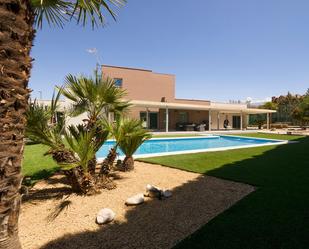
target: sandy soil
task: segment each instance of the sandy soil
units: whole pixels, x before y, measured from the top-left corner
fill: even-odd
[[[136,162],[135,171],[127,173],[118,173],[117,188],[113,190],[103,190],[101,194],[94,196],[78,196],[70,193],[70,189],[64,184],[61,177],[55,176],[45,181],[39,182],[25,199],[22,207],[20,219],[20,237],[24,249],[46,248],[73,249],[112,248],[119,249],[128,248],[159,249],[170,248],[195,231],[201,226],[254,190],[252,186],[187,172],[160,166]],[[144,191],[147,183],[156,185],[162,188],[171,189],[173,193],[172,197],[166,200],[148,199],[144,204],[134,207],[127,207],[123,204],[128,197]],[[107,225],[100,226],[95,223],[95,218],[98,211],[106,207],[111,208],[116,214],[115,221]]]

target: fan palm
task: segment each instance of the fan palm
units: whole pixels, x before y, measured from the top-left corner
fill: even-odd
[[[102,163],[100,173],[101,177],[105,176],[103,175],[108,175],[110,171],[117,156],[117,148],[118,148],[121,135],[123,126],[123,118],[119,118],[114,122],[110,122],[109,120],[105,119],[101,119],[100,122],[101,126],[108,130],[112,138],[113,137],[114,137],[116,142],[114,146],[110,149],[108,154]]]
[[[86,194],[91,194],[97,192],[96,179],[95,175],[89,171],[89,161],[93,160],[97,151],[103,144],[106,140],[108,136],[108,131],[100,132],[100,139],[93,139],[98,136],[96,134],[96,129],[85,130],[82,125],[76,126],[70,125],[68,129],[64,136],[67,143],[71,151],[74,151],[77,161],[72,163],[71,162],[65,163],[60,164],[63,169],[69,170],[73,169],[76,173],[73,178],[72,187],[77,186],[76,191]]]
[[[88,117],[88,126],[91,126],[97,122],[97,120],[102,119],[107,117],[109,112],[113,112],[117,115],[117,114],[125,112],[129,106],[129,103],[123,100],[126,94],[125,90],[122,89],[116,86],[114,80],[108,77],[104,78],[99,74],[95,71],[94,77],[90,77],[82,76],[77,77],[69,74],[66,78],[65,83],[61,91],[63,95],[72,101],[72,106],[70,111],[70,115],[77,116],[81,114],[86,112]]]
[[[73,102],[71,108],[70,115],[77,116],[85,112],[87,113],[87,122],[86,129],[92,129],[95,125],[97,130],[96,134],[99,140],[100,133],[104,132],[101,126],[96,125],[99,119],[100,120],[106,119],[110,112],[114,112],[116,117],[125,112],[129,106],[129,102],[123,101],[123,97],[126,95],[126,91],[116,86],[114,80],[110,78],[104,78],[96,71],[93,77],[67,75],[65,83],[61,91],[63,95]],[[88,166],[90,173],[94,174],[96,163],[96,158],[94,157],[90,162]],[[102,168],[101,173],[106,172]]]
[[[41,28],[43,24],[47,22],[51,25],[63,26],[65,22],[73,20],[80,24],[85,24],[90,23],[94,27],[105,23],[105,13],[115,19],[116,15],[113,9],[119,7],[125,3],[125,0],[90,0],[86,1],[82,0],[1,0],[0,5],[0,21],[1,47],[0,62],[1,68],[0,81],[0,164],[2,169],[0,173],[1,197],[0,210],[0,231],[1,237],[0,244],[0,248],[9,248],[11,249],[20,248],[18,236],[18,217],[20,206],[20,196],[19,191],[22,178],[21,173],[21,163],[23,154],[25,125],[26,121],[26,112],[30,90],[27,87],[31,69],[31,61],[30,52],[32,47],[35,34],[35,26]]]
[[[60,95],[59,91],[55,97],[55,93],[52,98],[51,105],[46,107],[40,105],[35,101],[29,105],[29,107],[26,113],[27,122],[26,131],[27,137],[34,141],[38,143],[45,144],[51,148],[55,149],[63,147],[61,136],[61,132],[63,131],[64,127],[64,123],[58,123],[54,122],[58,106],[58,102]]]
[[[131,119],[123,118],[119,123],[119,127],[115,136],[118,145],[125,155],[125,157],[122,164],[122,168],[124,171],[131,170],[134,168],[134,164],[133,155],[143,142],[151,138],[151,134],[146,130],[142,127],[142,125],[141,121],[135,119]]]
[[[50,122],[51,118],[58,109],[51,107],[45,108],[45,107],[36,103],[31,104],[27,114],[28,122],[26,128],[26,133],[29,138],[36,142],[47,145],[50,149],[45,154],[50,154],[57,163],[61,166],[69,180],[74,191],[86,194],[96,191],[96,177],[90,173],[88,169],[88,164],[92,159],[97,151],[107,139],[109,134],[108,129],[98,134],[95,126],[91,129],[85,129],[84,125],[70,126],[66,130],[58,123]]]

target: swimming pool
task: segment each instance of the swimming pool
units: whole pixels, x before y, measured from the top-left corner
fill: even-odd
[[[220,135],[221,136],[211,136],[207,136],[195,137],[171,138],[155,138],[145,141],[139,148],[134,155],[135,158],[149,157],[154,156],[159,156],[177,154],[191,153],[211,151],[217,151],[231,149],[244,148],[262,146],[278,144],[284,144],[288,141],[280,140],[275,140],[255,138]],[[109,140],[103,145],[97,153],[97,158],[104,158],[108,153],[109,149],[113,147],[116,141]],[[121,157],[124,155],[120,149],[118,149],[119,156]]]

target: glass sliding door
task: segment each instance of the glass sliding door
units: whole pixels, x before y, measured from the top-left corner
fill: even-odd
[[[156,112],[150,112],[149,115],[149,129],[154,129],[152,130],[158,129],[158,113]]]
[[[241,124],[239,123],[241,123],[241,119],[240,116],[233,116],[233,124],[232,125],[233,129],[240,129]]]

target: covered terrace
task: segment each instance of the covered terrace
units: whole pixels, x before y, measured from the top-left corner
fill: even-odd
[[[197,127],[204,124],[204,130],[242,130],[247,128],[250,113],[251,114],[267,114],[267,119],[266,123],[269,130],[270,126],[270,114],[277,111],[272,110],[253,108],[249,108],[244,104],[239,104],[211,103],[207,105],[188,104],[171,102],[162,102],[138,100],[133,100],[129,102],[132,104],[133,109],[144,110],[147,128],[149,128],[150,118],[150,113],[157,113],[157,130],[165,131],[166,132],[178,130],[182,124],[185,125],[188,131],[192,131],[193,127]]]

